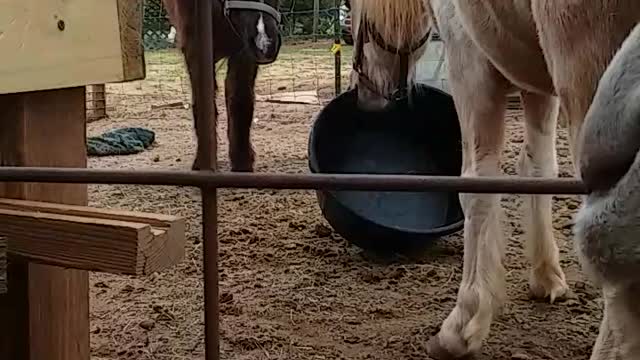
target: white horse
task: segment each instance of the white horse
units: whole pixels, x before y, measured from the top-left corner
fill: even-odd
[[[495,176],[500,175],[500,157],[504,140],[504,116],[508,94],[519,90],[523,102],[526,134],[519,163],[519,173],[524,176],[555,177],[558,171],[555,146],[557,121],[560,116],[568,126],[574,164],[581,163],[576,141],[600,79],[615,53],[640,19],[640,0],[352,0],[353,29],[355,37],[354,68],[351,85],[356,87],[359,106],[369,109],[382,109],[398,98],[412,95],[407,91],[413,83],[416,61],[423,55],[426,36],[432,27],[436,27],[444,43],[448,64],[448,78],[461,123],[463,154],[462,177]],[[488,336],[493,318],[505,300],[505,270],[502,264],[505,242],[501,224],[500,194],[461,194],[460,198],[465,214],[463,274],[455,307],[443,323],[439,333],[428,342],[428,352],[435,358],[459,358],[478,352],[484,339]],[[525,196],[527,254],[531,263],[530,288],[532,295],[552,302],[566,294],[568,287],[559,260],[559,251],[552,232],[551,195]],[[600,359],[596,348],[593,359]]]

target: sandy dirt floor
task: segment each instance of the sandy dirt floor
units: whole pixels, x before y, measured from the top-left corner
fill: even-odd
[[[290,191],[220,190],[220,208],[221,326],[223,359],[427,359],[424,345],[454,305],[461,275],[463,248],[460,233],[444,239],[430,253],[383,261],[371,258],[333,232],[320,213],[313,191]],[[176,268],[139,279],[101,274],[91,274],[92,355],[96,359],[203,359],[203,335],[202,254],[199,193],[194,189],[168,187],[90,186],[90,205],[181,215],[188,219],[188,241],[186,257]],[[576,197],[556,196],[554,202],[554,229],[562,254],[562,263],[573,293],[567,300],[552,305],[528,299],[528,265],[523,253],[520,196],[504,196],[504,230],[509,240],[505,258],[509,299],[502,314],[495,319],[481,359],[588,359],[601,316],[601,301],[598,291],[584,279],[572,250],[570,221],[579,204]],[[91,168],[122,168],[189,169],[195,150],[190,110],[184,108],[152,110],[151,105],[189,99],[179,57],[165,54],[149,57],[149,79],[142,83],[109,86],[109,118],[89,125],[89,136],[123,126],[143,126],[156,132],[156,143],[151,150],[132,156],[91,158]],[[258,172],[307,173],[307,137],[313,115],[321,106],[258,104],[253,135]],[[290,76],[270,85],[282,89],[298,89],[294,83],[331,92],[333,60],[326,48],[319,49],[323,62],[304,79],[293,79],[300,63],[288,52],[281,63],[264,71],[259,89],[266,89],[264,77]],[[515,164],[523,138],[520,113],[512,112],[507,118],[509,142],[505,149],[503,168],[506,174],[515,175]],[[571,175],[566,131],[559,130],[558,151],[562,177]],[[220,167],[228,169],[226,136],[220,136]],[[220,134],[226,134],[226,116],[221,101]]]

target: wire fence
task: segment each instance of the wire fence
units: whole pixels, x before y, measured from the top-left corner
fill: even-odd
[[[319,7],[314,10],[313,0],[291,0],[280,2],[283,21],[280,29],[284,42],[277,61],[273,64],[261,66],[256,84],[257,101],[279,101],[323,104],[335,97],[335,55],[331,50],[342,19],[349,13],[343,4],[338,10],[335,5],[343,0],[318,0]],[[182,55],[175,45],[175,34],[161,0],[146,0],[143,24],[143,35],[147,72],[145,80],[121,84],[110,84],[87,87],[87,107],[89,120],[98,120],[115,114],[119,116],[162,108],[188,108],[190,103],[190,85]],[[346,88],[351,62],[351,46],[342,46],[339,75],[342,90]],[[222,60],[216,66],[220,95],[224,90],[224,78],[226,74],[226,61]]]
[[[340,19],[344,19],[348,14],[348,9],[344,4],[344,0],[318,0],[319,7],[316,11],[313,7],[314,0],[297,1],[286,1],[281,4],[280,9],[283,19],[280,30],[287,40],[335,39],[336,29],[340,29]],[[144,29],[144,45],[147,50],[155,50],[173,48],[173,43],[170,38],[171,26],[161,0],[145,0]]]
[[[283,36],[284,43],[277,60],[273,64],[261,66],[255,88],[257,101],[274,104],[291,103],[324,105],[336,96],[336,88],[341,92],[347,88],[352,64],[352,40],[349,30],[343,25],[349,14],[348,9],[343,0],[283,0],[280,8],[283,18],[280,31]],[[175,45],[175,34],[161,0],[145,0],[143,36],[147,73],[145,79],[129,83],[99,85],[87,87],[87,117],[90,122],[114,116],[124,117],[160,109],[189,108],[191,101],[190,84],[182,55]],[[444,55],[444,46],[436,32],[417,68],[417,81],[448,91],[446,76],[447,66]],[[226,59],[215,65],[219,88],[218,94],[222,95],[224,91],[224,78],[226,74]],[[337,35],[341,39],[340,66],[336,68],[333,47]],[[512,96],[509,100],[509,109],[520,110],[520,96]],[[335,84],[338,77],[340,85]]]

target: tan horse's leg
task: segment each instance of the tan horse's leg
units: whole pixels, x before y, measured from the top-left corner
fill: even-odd
[[[527,253],[533,267],[530,279],[530,287],[532,295],[539,298],[550,298],[551,302],[567,293],[568,288],[559,261],[559,251],[553,235],[552,220],[552,196],[546,195],[524,196],[523,208],[525,212],[524,219],[527,225],[525,233],[527,238]],[[556,177],[558,172],[556,153],[556,127],[558,115],[558,101],[556,97],[523,92],[522,96],[526,125],[525,141],[520,154],[519,169],[521,175],[532,177]]]
[[[505,295],[505,271],[502,263],[505,242],[500,220],[502,212],[499,194],[461,194],[460,199],[465,213],[463,274],[456,306],[444,322],[438,335],[429,340],[427,347],[430,356],[437,359],[458,358],[480,350],[482,342],[488,335],[493,317],[503,302]],[[507,95],[512,87],[484,56],[464,35],[445,40],[449,69],[449,80],[460,119],[463,141],[463,162],[462,177],[495,176],[500,173],[500,158],[504,137],[504,117]]]
[[[585,115],[592,101],[598,82],[604,71],[621,44],[640,19],[640,2],[633,0],[606,0],[595,2],[587,0],[568,1],[546,0],[531,1],[533,13],[538,29],[539,40],[551,73],[556,91],[560,99],[560,113],[569,124],[570,144],[575,166],[579,160],[576,145]]]

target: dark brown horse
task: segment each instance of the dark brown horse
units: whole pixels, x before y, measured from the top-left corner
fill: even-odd
[[[251,144],[250,133],[255,104],[255,82],[259,65],[271,63],[276,60],[281,46],[281,39],[278,27],[282,18],[278,10],[279,0],[211,0],[213,11],[212,16],[214,27],[214,59],[216,63],[224,58],[228,59],[227,74],[225,81],[225,96],[228,120],[228,129],[229,153],[232,171],[241,172],[252,172],[255,155]],[[196,67],[198,49],[197,38],[194,34],[195,24],[195,0],[163,0],[171,22],[177,33],[176,40],[184,56],[191,82],[198,78]],[[199,160],[196,156],[192,168],[199,169]],[[193,96],[193,113],[195,118],[197,104]]]

